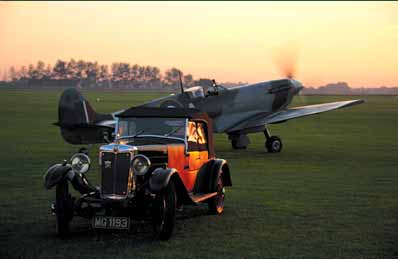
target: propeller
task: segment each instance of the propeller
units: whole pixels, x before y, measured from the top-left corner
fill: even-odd
[[[290,79],[294,79],[296,71],[297,62],[298,56],[298,49],[297,44],[291,42],[287,43],[286,43],[275,50],[273,58],[276,65],[284,77]]]
[[[287,42],[275,50],[274,55],[274,61],[277,67],[284,78],[295,79],[295,77],[297,70],[298,52],[299,54],[297,42]],[[301,105],[306,103],[305,97],[301,91],[295,96],[298,96],[297,100]]]

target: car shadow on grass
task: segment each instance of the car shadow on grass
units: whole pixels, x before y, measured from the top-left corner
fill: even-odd
[[[114,245],[120,244],[122,246],[127,245],[130,247],[139,247],[146,244],[150,244],[154,242],[159,242],[155,235],[150,220],[133,220],[128,231],[93,229],[91,226],[91,221],[80,217],[74,217],[70,226],[70,232],[68,236],[61,238],[56,236],[55,232],[55,228],[46,228],[47,232],[39,234],[37,237],[40,239],[52,240],[58,243],[58,240],[70,243],[71,241],[79,243],[92,241],[101,244],[105,244],[110,243]],[[181,211],[177,212],[176,219],[176,223],[173,235],[170,239],[178,238],[179,234],[184,232],[184,229],[190,229],[198,227],[198,221],[193,219],[202,218],[205,220],[206,216],[209,216],[206,204],[202,204],[198,206],[187,206]]]

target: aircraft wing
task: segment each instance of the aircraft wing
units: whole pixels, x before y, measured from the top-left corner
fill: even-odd
[[[257,116],[253,118],[241,123],[233,128],[231,131],[248,128],[256,127],[262,125],[268,124],[279,123],[289,120],[310,115],[321,113],[341,108],[343,108],[363,103],[365,100],[350,100],[348,101],[343,101],[312,105],[297,107],[286,109],[270,115],[265,115],[262,117]]]

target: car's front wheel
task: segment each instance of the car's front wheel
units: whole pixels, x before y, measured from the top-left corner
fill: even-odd
[[[58,236],[63,237],[67,236],[69,233],[69,224],[73,217],[73,200],[68,190],[68,185],[67,181],[63,181],[58,183],[56,187],[56,200],[55,204],[56,224],[56,232]]]
[[[219,174],[218,178],[217,179],[217,185],[216,187],[217,195],[212,198],[208,200],[209,213],[214,215],[218,215],[222,213],[224,209],[225,190],[222,178],[222,174]]]
[[[160,192],[156,196],[155,200],[153,204],[152,214],[153,220],[153,225],[156,237],[162,240],[166,240],[170,238],[172,234],[174,228],[176,217],[176,194],[175,187],[173,181],[170,181],[166,187]]]

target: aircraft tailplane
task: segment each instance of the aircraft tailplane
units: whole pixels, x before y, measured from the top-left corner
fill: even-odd
[[[65,141],[71,144],[86,144],[103,143],[105,142],[104,137],[105,131],[110,137],[115,127],[101,125],[101,122],[113,120],[113,116],[110,114],[102,114],[96,113],[89,103],[80,92],[73,88],[71,88],[64,91],[61,96],[59,101],[58,116],[58,122],[54,123],[61,128],[61,134]]]

